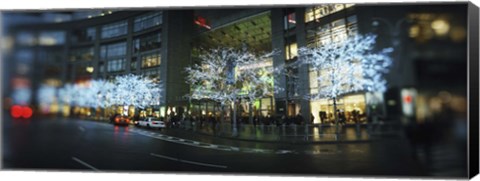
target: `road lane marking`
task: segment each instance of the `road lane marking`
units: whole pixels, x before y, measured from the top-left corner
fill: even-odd
[[[72,157],[73,160],[91,169],[98,172],[101,170],[98,170],[98,169],[83,161],[75,157]]]
[[[175,161],[179,161],[179,159],[167,156],[157,154],[153,153],[150,153],[151,156],[153,156],[157,157],[171,160]]]
[[[80,126],[78,127],[80,131],[84,132],[86,130],[82,127]]]
[[[255,149],[249,148],[241,148],[232,146],[222,145],[211,144],[202,142],[184,139],[165,135],[158,133],[154,135],[150,134],[153,132],[149,132],[142,130],[132,130],[132,132],[145,136],[165,141],[191,146],[208,149],[211,149],[225,151],[233,151],[249,153],[264,153],[285,154],[298,154],[298,152],[293,150],[281,150],[263,149],[253,148]],[[318,153],[312,153],[307,151],[306,154],[320,154]]]
[[[219,165],[204,163],[191,161],[185,160],[178,160],[181,162],[193,164],[198,165],[210,167],[222,168],[226,169],[228,167],[223,165]]]
[[[191,164],[203,166],[219,168],[224,168],[224,169],[228,168],[228,167],[224,165],[220,165],[205,163],[198,162],[186,160],[176,158],[163,155],[156,154],[154,153],[150,153],[150,155],[155,157],[162,158],[175,161]]]

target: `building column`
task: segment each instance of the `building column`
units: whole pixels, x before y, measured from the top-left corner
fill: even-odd
[[[133,39],[133,35],[134,17],[133,19],[132,17],[127,20],[127,31],[126,50],[126,55],[125,68],[125,72],[128,73],[137,73],[131,71],[131,65],[130,67],[132,56]]]
[[[97,26],[96,28],[95,26],[95,31],[94,50],[94,58],[92,66],[94,67],[94,71],[92,76],[94,80],[95,79],[105,78],[104,75],[104,73],[100,73],[100,64],[101,60],[100,52],[101,54],[100,48],[101,30],[101,26]],[[104,68],[105,66],[105,61],[104,63]]]
[[[301,110],[301,114],[305,119],[306,123],[309,124],[310,122],[311,117],[310,100],[308,100],[303,98],[304,96],[309,94],[310,89],[309,80],[309,66],[307,65],[305,66],[300,66],[299,69],[299,87],[300,85],[299,93],[302,97],[300,101]],[[306,45],[306,35],[305,18],[304,13],[305,15],[305,8],[296,8],[295,10],[296,24],[296,30],[295,28],[297,46],[298,48],[307,46]]]
[[[284,27],[283,16],[284,16],[283,9],[277,8],[271,9],[271,31],[272,49],[278,51],[277,55],[273,57],[273,67],[276,68],[281,66],[285,64],[285,47],[284,32],[283,25]],[[279,115],[287,116],[287,110],[286,95],[287,88],[286,83],[286,79],[285,75],[280,74],[273,76],[276,78],[274,79],[275,83],[274,86],[279,86],[285,90],[274,94],[275,100],[275,113]]]

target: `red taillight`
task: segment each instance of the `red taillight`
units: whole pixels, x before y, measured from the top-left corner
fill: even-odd
[[[131,121],[128,119],[126,119],[126,123],[129,123]]]
[[[115,122],[117,122],[117,123],[121,120],[118,118],[119,117],[115,118]]]
[[[15,118],[18,118],[22,116],[22,107],[17,105],[13,106],[12,105],[11,112],[11,116]]]
[[[33,112],[31,108],[29,107],[22,107],[22,112],[21,110],[22,114],[22,117],[25,118],[30,118],[32,116]]]
[[[32,116],[33,112],[33,111],[30,107],[26,106],[22,107],[23,106],[14,105],[16,106],[12,106],[11,111],[11,116],[15,118],[19,118],[21,117],[26,118],[30,118]]]

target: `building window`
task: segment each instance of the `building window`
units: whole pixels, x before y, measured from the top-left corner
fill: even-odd
[[[337,42],[345,40],[347,37],[356,35],[358,32],[357,19],[355,14],[346,18],[342,18],[309,30],[307,30],[307,45],[315,47],[332,42]]]
[[[133,51],[134,53],[147,51],[155,49],[161,48],[161,33],[157,32],[157,33],[152,34],[142,37],[133,40]]]
[[[124,35],[127,33],[127,21],[122,21],[118,22],[102,26],[101,37],[102,39],[115,37],[119,36]]]
[[[20,45],[27,46],[31,46],[35,45],[36,40],[35,35],[31,32],[19,32],[16,36],[16,38],[15,38],[19,44]]]
[[[99,73],[102,74],[105,72],[105,67],[104,62],[100,62],[99,65]]]
[[[307,23],[313,21],[317,21],[321,18],[334,13],[338,12],[342,10],[350,7],[354,5],[355,4],[330,4],[328,5],[324,5],[306,8],[305,15],[305,22]]]
[[[159,82],[160,80],[160,69],[156,68],[155,69],[151,69],[144,72],[143,75],[148,78],[154,81],[155,82]]]
[[[289,30],[295,28],[296,24],[296,17],[295,13],[293,9],[289,9],[288,11],[287,9],[286,15],[284,17],[284,30]]]
[[[118,58],[120,59],[116,59],[108,60],[107,72],[116,72],[125,70],[126,59],[124,58]]]
[[[286,60],[292,60],[296,58],[298,54],[297,49],[297,43],[293,42],[295,43],[292,43],[288,44],[285,48],[286,56]]]
[[[92,66],[92,65],[88,63],[86,64],[76,64],[75,67],[75,72],[76,76],[81,76],[90,75],[94,72],[90,70]]]
[[[49,46],[53,45],[57,45],[64,44],[65,42],[65,32],[61,31],[51,31],[47,32],[40,32],[38,40],[39,44],[40,45]]]
[[[291,60],[295,60],[298,54],[297,49],[296,36],[294,35],[285,38],[285,60],[287,61]]]
[[[162,24],[162,16],[163,18],[162,12],[152,12],[154,13],[149,13],[135,18],[134,23],[134,30],[135,32],[149,28]]]
[[[76,31],[73,31],[72,34],[71,38],[72,42],[76,43],[81,42],[87,42],[92,41],[96,39],[96,31],[95,27],[91,27],[89,28]]]
[[[102,59],[116,57],[125,56],[126,54],[126,42],[122,42],[118,43],[110,44],[106,45],[102,45],[100,50],[101,56],[100,56]]]
[[[150,67],[159,66],[161,62],[161,54],[158,52],[157,52],[149,54],[145,55],[144,54],[141,58],[141,66],[142,68],[146,68]]]
[[[133,57],[131,61],[130,66],[131,71],[135,71],[137,68],[137,58],[135,57]]]
[[[82,48],[72,49],[70,53],[70,58],[69,56],[70,61],[89,61],[93,60],[94,56],[94,48],[92,47],[85,47],[87,48]]]

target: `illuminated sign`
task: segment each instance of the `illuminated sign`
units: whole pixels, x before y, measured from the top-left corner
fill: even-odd
[[[402,110],[404,115],[407,116],[413,116],[415,111],[414,101],[416,96],[416,90],[414,89],[403,89],[401,90],[402,104]]]
[[[195,20],[194,19],[194,23],[198,25],[207,29],[211,29],[211,27],[207,24],[207,20],[204,18],[200,16],[197,16]]]

